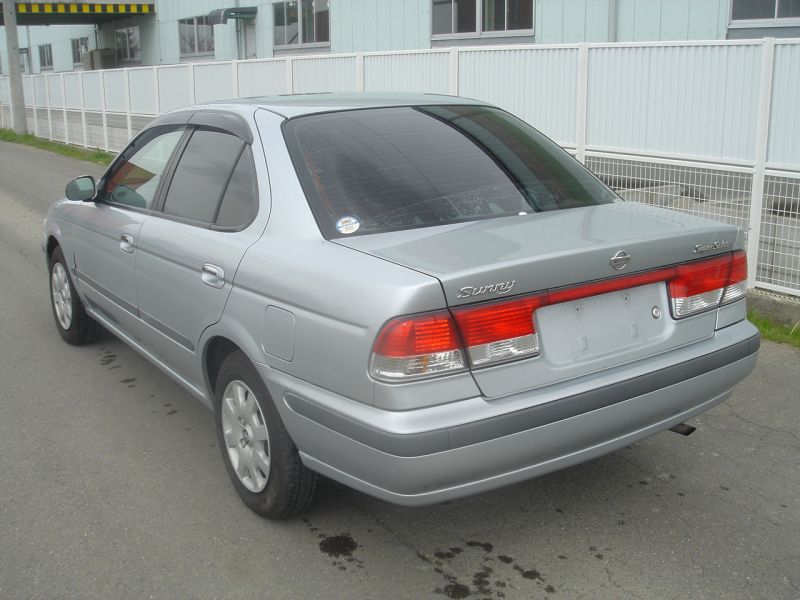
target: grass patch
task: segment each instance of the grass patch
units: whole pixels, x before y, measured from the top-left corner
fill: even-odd
[[[20,135],[9,129],[0,129],[0,141],[23,144],[63,155],[72,158],[104,165],[108,165],[115,156],[105,151],[88,149],[49,140],[37,137],[31,134],[26,134]]]
[[[748,318],[759,330],[764,339],[787,344],[800,348],[800,324],[796,324],[794,327],[775,323],[770,318],[763,315],[752,310],[748,310]]]

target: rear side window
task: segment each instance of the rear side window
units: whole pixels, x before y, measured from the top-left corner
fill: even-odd
[[[256,215],[258,207],[258,201],[256,181],[251,150],[249,146],[245,146],[231,177],[221,203],[217,218],[215,223],[217,227],[238,229],[248,225]]]
[[[601,204],[615,201],[616,195],[553,142],[514,116],[490,106],[435,106],[399,107],[334,112],[293,118],[283,126],[291,156],[321,230],[326,237],[365,234]]]
[[[234,167],[241,153],[244,142],[236,136],[214,130],[196,130],[192,135],[180,159],[169,187],[164,204],[163,211],[168,214],[205,223],[213,223],[224,191]]]

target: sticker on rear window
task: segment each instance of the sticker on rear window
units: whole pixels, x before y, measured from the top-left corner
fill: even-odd
[[[341,218],[337,220],[335,227],[338,232],[344,234],[351,234],[355,232],[359,229],[360,225],[360,221],[356,217],[352,216],[347,216]]]

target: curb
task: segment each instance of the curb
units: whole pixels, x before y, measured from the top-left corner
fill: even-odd
[[[800,298],[780,294],[768,291],[755,289],[747,291],[747,304],[748,308],[759,314],[770,318],[777,324],[784,325],[790,327],[800,326]]]

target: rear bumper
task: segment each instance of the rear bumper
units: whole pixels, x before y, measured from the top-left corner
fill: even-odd
[[[404,505],[422,505],[469,495],[520,481],[595,458],[670,427],[724,401],[755,365],[760,336],[752,325],[745,321],[718,331],[713,338],[615,373],[603,373],[581,389],[576,383],[518,394],[496,401],[475,398],[434,407],[404,412],[387,411],[355,403],[262,366],[262,373],[276,403],[306,465],[349,486],[385,500]]]

